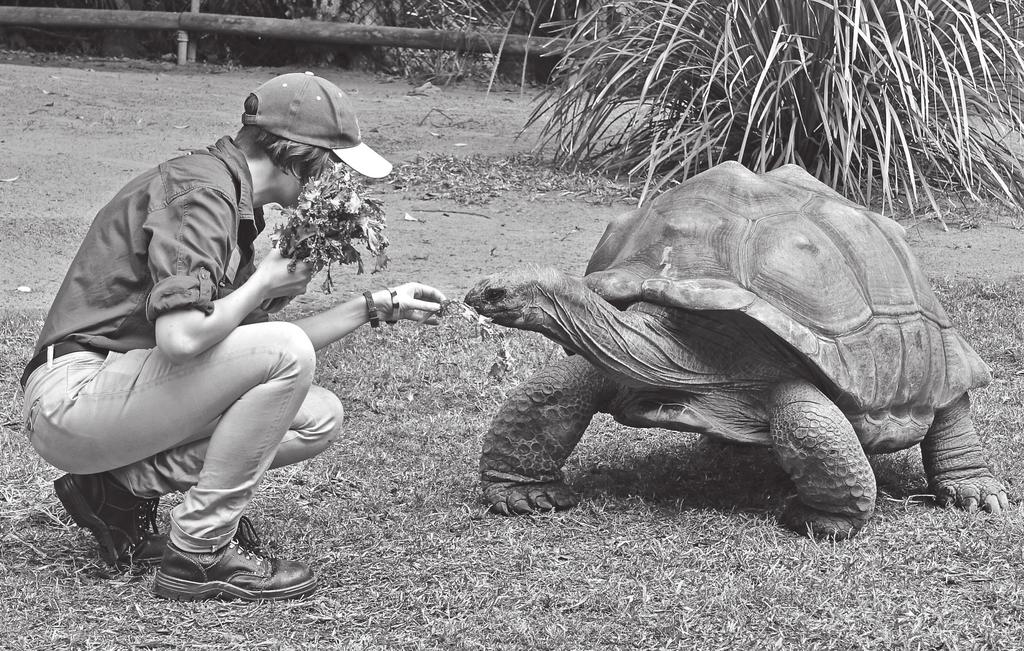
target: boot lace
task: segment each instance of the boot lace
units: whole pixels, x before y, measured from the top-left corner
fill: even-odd
[[[229,542],[229,546],[236,549],[247,558],[254,561],[260,566],[266,558],[260,548],[262,543],[260,538],[250,520],[245,516],[241,516],[234,538]]]
[[[134,510],[136,530],[134,538],[129,538],[128,543],[122,555],[132,562],[136,553],[142,548],[145,541],[159,532],[157,521],[159,498],[140,499]]]
[[[157,515],[159,502],[159,498],[150,498],[140,502],[136,509],[136,523],[140,534],[140,540],[158,533]]]

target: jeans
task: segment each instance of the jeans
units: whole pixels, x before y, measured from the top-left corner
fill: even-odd
[[[158,348],[106,354],[83,352],[66,354],[32,372],[25,389],[24,424],[33,446],[46,461],[67,472],[85,474],[107,471],[137,496],[147,498],[178,491],[186,492],[183,501],[171,511],[170,541],[187,552],[200,553],[218,550],[232,539],[240,516],[253,496],[266,470],[311,458],[326,449],[341,429],[343,409],[334,393],[312,384],[316,356],[306,333],[292,323],[274,322],[239,326],[217,345],[187,362],[173,363]]]

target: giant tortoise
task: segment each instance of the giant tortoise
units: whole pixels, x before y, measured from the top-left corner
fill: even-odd
[[[596,412],[609,413],[622,424],[699,433],[720,440],[770,445],[798,491],[781,516],[786,525],[811,535],[847,538],[863,527],[875,508],[876,482],[865,453],[891,452],[919,444],[931,491],[941,503],[999,513],[1008,506],[1005,488],[991,474],[972,422],[968,392],[991,381],[988,367],[954,328],[906,243],[901,225],[849,201],[793,164],[758,175],[737,163],[724,163],[689,179],[647,205],[612,221],[594,251],[582,281],[550,268],[509,270],[480,280],[464,301],[499,325],[540,332],[571,352],[518,387],[496,414],[483,443],[481,470],[484,497],[498,513],[517,514],[574,506],[579,496],[564,483],[561,468]]]

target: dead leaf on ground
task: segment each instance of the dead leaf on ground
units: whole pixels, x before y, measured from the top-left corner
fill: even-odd
[[[411,96],[430,96],[441,92],[441,88],[434,85],[430,82],[427,82],[422,85],[406,93]]]

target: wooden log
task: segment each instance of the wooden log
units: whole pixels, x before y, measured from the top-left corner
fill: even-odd
[[[179,30],[179,14],[170,12],[70,9],[39,7],[0,7],[0,25],[46,26],[52,28],[125,29],[140,29]]]
[[[566,39],[528,37],[523,35],[364,25],[350,23],[284,19],[231,15],[89,9],[68,9],[37,7],[0,7],[0,25],[44,26],[50,28],[127,29],[147,29],[230,34],[316,43],[401,47],[472,52],[540,55],[545,53],[560,54],[567,43]]]

